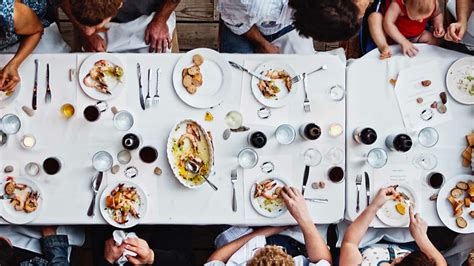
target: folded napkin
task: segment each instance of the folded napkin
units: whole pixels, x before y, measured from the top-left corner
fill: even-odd
[[[120,246],[123,242],[125,240],[129,238],[138,238],[136,234],[133,232],[127,233],[121,230],[115,230],[112,235],[115,242],[116,246]],[[138,255],[136,253],[129,250],[125,249],[122,255],[116,262],[119,265],[123,265],[127,262],[128,262],[127,256],[132,256],[134,257]]]
[[[300,35],[296,29],[287,33],[273,41],[272,43],[280,48],[280,53],[285,54],[313,54],[316,52],[314,48],[313,39],[304,37]]]

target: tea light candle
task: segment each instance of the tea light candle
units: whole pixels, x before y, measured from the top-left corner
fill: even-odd
[[[36,142],[36,140],[34,136],[32,135],[24,135],[21,140],[21,145],[23,148],[28,150],[31,149],[35,146]]]
[[[340,124],[336,123],[332,123],[334,124],[331,124],[328,131],[330,136],[335,137],[336,137],[342,134],[343,132],[343,128]]]

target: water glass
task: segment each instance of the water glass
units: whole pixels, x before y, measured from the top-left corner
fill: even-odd
[[[374,168],[381,168],[385,166],[388,160],[388,156],[386,151],[384,149],[380,148],[374,148],[368,152],[367,157],[366,155],[366,160],[369,165]]]
[[[113,158],[111,154],[105,151],[100,151],[96,153],[95,153],[92,159],[92,163],[95,170],[99,172],[105,172],[112,168],[113,162]]]
[[[287,124],[283,124],[279,126],[278,126],[275,132],[275,136],[277,141],[281,144],[287,145],[292,143],[295,140],[296,136],[296,131],[291,125]]]
[[[258,162],[258,155],[256,151],[254,149],[250,148],[246,148],[242,150],[241,150],[238,155],[238,161],[240,166],[245,169],[250,169],[256,166]]]
[[[21,122],[18,116],[10,113],[3,116],[0,120],[0,131],[3,132],[8,135],[12,135],[17,133],[20,130],[21,126]]]
[[[420,130],[420,131],[418,135],[418,142],[424,147],[429,148],[434,147],[437,143],[439,139],[439,135],[436,129],[435,129],[431,127],[427,127]]]

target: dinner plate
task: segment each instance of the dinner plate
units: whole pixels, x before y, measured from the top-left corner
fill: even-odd
[[[82,89],[86,95],[93,99],[103,101],[109,100],[114,98],[121,94],[124,89],[126,85],[126,79],[127,73],[124,65],[122,61],[116,56],[112,54],[108,53],[96,53],[86,58],[81,65],[79,72],[79,82]],[[84,84],[84,79],[90,71],[94,65],[98,60],[105,60],[114,65],[122,68],[123,72],[122,77],[120,81],[114,78],[106,76],[105,79],[108,85],[108,88],[111,93],[110,95],[98,91],[97,89],[89,87]]]
[[[263,216],[271,218],[275,218],[280,216],[286,212],[287,208],[283,201],[280,205],[272,204],[265,204],[265,199],[262,197],[254,198],[255,191],[257,182],[258,184],[266,180],[271,179],[275,180],[277,184],[274,188],[266,194],[272,194],[276,187],[281,187],[289,185],[284,179],[277,177],[270,177],[268,178],[263,178],[254,183],[251,188],[250,193],[250,200],[252,205],[256,212]]]
[[[27,178],[23,178],[15,178],[15,182],[19,184],[25,184],[29,187],[34,191],[38,191],[39,195],[38,203],[38,207],[36,211],[29,213],[22,211],[16,211],[10,203],[10,200],[0,200],[3,207],[2,218],[9,223],[14,224],[28,224],[34,220],[40,215],[44,201],[43,199],[43,195],[40,189],[37,184],[33,181]],[[0,184],[2,188],[1,190],[3,195],[5,193],[3,188],[7,179],[5,178],[4,182]]]
[[[474,57],[471,56],[462,58],[453,63],[448,70],[446,77],[446,82],[447,88],[450,94],[454,99],[460,103],[470,105],[474,105],[474,95],[470,95],[465,87],[474,86]],[[471,77],[468,79],[467,77]]]
[[[256,77],[252,77],[251,82],[251,86],[252,92],[257,101],[264,105],[268,107],[275,108],[279,108],[285,106],[291,102],[297,92],[299,83],[293,84],[290,93],[287,89],[282,80],[277,80],[276,85],[281,88],[280,92],[276,94],[278,96],[274,98],[266,98],[259,89],[257,85],[260,80]],[[297,74],[293,68],[289,65],[280,61],[264,62],[256,68],[254,72],[258,73],[262,73],[268,70],[283,70],[287,72],[290,77],[295,77]]]
[[[8,105],[12,103],[18,96],[21,88],[21,77],[20,80],[16,87],[15,91],[10,96],[6,96],[6,94],[2,91],[0,91],[0,109],[4,108]]]
[[[466,182],[470,180],[474,181],[474,176],[470,175],[458,175],[447,180],[439,192],[436,204],[438,215],[444,225],[453,231],[458,233],[465,234],[474,233],[474,219],[470,217],[469,212],[474,210],[474,203],[471,203],[471,207],[467,208],[463,205],[463,212],[462,216],[468,223],[467,227],[463,229],[459,228],[456,224],[456,219],[453,215],[453,209],[451,203],[446,199],[450,193],[451,189],[456,186],[457,182],[462,181]],[[458,199],[464,200],[464,197]]]
[[[121,228],[123,229],[132,227],[136,225],[146,216],[148,203],[146,194],[142,188],[136,184],[131,182],[126,181],[124,182],[116,182],[112,185],[110,185],[104,189],[101,195],[99,205],[101,214],[107,223],[117,228]],[[124,224],[120,224],[115,221],[111,216],[105,203],[106,196],[109,195],[112,190],[119,184],[123,184],[127,187],[135,187],[140,198],[140,202],[138,212],[140,214],[140,218],[135,218],[129,215],[129,220]]]
[[[214,151],[213,144],[206,130],[200,125],[196,122],[190,119],[186,119],[176,124],[172,129],[169,135],[167,145],[167,153],[168,161],[172,170],[174,175],[180,183],[186,187],[194,189],[201,187],[205,182],[204,178],[198,185],[190,181],[186,180],[180,175],[179,170],[177,166],[177,162],[173,155],[172,151],[173,147],[173,140],[178,139],[186,132],[186,125],[189,123],[195,123],[203,135],[206,139],[209,148],[210,156],[209,169],[208,173],[206,177],[210,179],[210,173],[214,172],[213,171],[214,159]]]
[[[409,211],[407,208],[405,215],[402,215],[396,211],[395,206],[398,202],[394,200],[388,200],[376,213],[377,217],[385,224],[392,227],[404,227],[409,225]],[[414,205],[415,213],[418,208],[417,203],[419,202],[417,199],[416,194],[409,186],[403,185],[399,185],[396,190],[399,192],[402,192],[406,194]],[[387,185],[382,187],[387,187]]]
[[[177,94],[182,101],[191,106],[197,108],[209,108],[217,105],[224,101],[228,91],[232,85],[232,75],[227,60],[219,53],[213,50],[205,48],[199,48],[190,51],[180,57],[173,70],[173,82],[174,88]],[[202,86],[198,87],[196,94],[191,95],[182,84],[182,72],[184,68],[190,67],[193,65],[192,58],[196,54],[200,54],[204,59],[204,61],[200,68],[202,76]]]

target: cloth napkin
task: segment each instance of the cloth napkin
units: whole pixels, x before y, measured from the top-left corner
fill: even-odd
[[[145,32],[148,25],[154,17],[154,12],[150,16],[145,15],[127,23],[109,23],[107,32],[98,33],[99,35],[105,39],[107,44],[107,52],[132,53],[149,53],[149,46],[145,42]],[[167,22],[170,38],[172,38],[172,34],[176,26],[176,14],[173,12]],[[167,48],[167,53],[171,53],[171,50]]]
[[[133,232],[131,232],[127,233],[121,230],[115,230],[112,235],[116,246],[120,246],[123,242],[125,240],[129,238],[138,238],[138,236]],[[129,250],[125,249],[122,255],[116,262],[116,263],[120,265],[124,265],[128,261],[127,256],[132,256],[134,257],[138,255],[136,253]]]
[[[300,35],[298,31],[295,29],[280,37],[272,42],[272,43],[280,48],[280,53],[285,54],[313,54],[316,52],[314,48],[313,39],[304,37]]]

